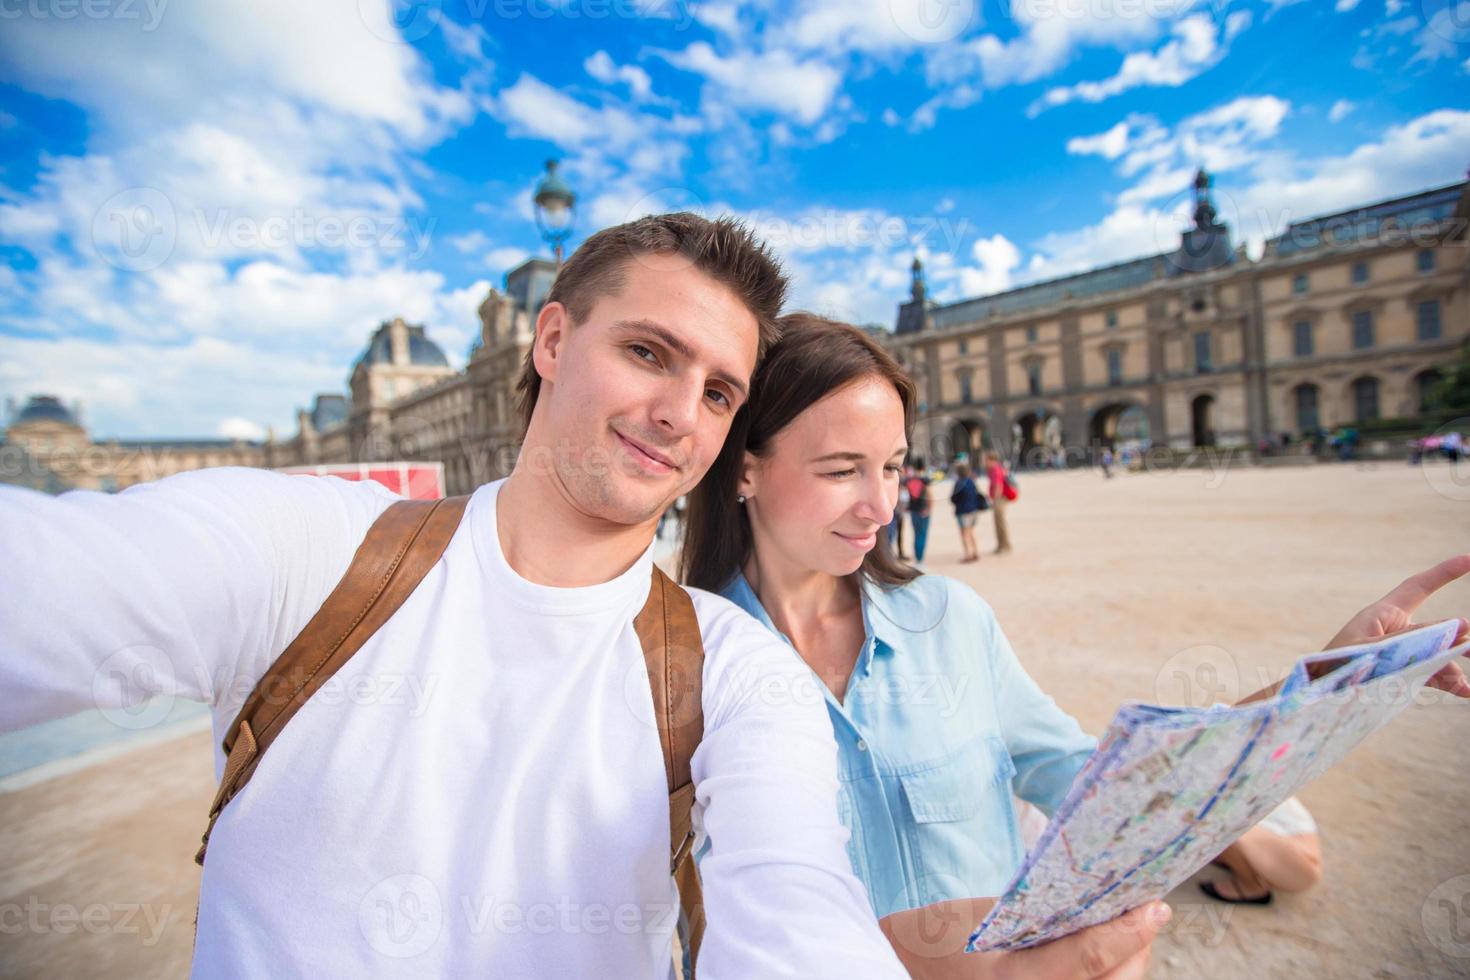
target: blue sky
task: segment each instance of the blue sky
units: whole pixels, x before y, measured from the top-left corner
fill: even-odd
[[[1251,248],[1290,220],[1463,179],[1470,153],[1470,0],[807,0],[799,4],[713,0],[321,0],[259,0],[245,8],[200,0],[12,0],[0,7],[0,394],[18,399],[41,391],[80,401],[93,434],[146,437],[293,432],[294,411],[318,391],[343,391],[349,366],[376,324],[397,314],[424,323],[458,365],[477,328],[476,305],[516,262],[543,252],[529,198],[545,159],[556,156],[579,197],[577,235],[651,211],[685,207],[748,218],[786,260],[799,305],[858,322],[891,324],[915,253],[925,257],[934,294],[951,300],[1173,247],[1186,216],[1189,178],[1200,164],[1215,173],[1219,211]]]

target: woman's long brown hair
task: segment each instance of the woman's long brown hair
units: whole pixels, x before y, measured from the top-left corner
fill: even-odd
[[[745,451],[761,457],[769,453],[773,438],[814,403],[846,386],[872,376],[893,384],[903,405],[906,437],[912,437],[917,401],[915,386],[891,355],[856,327],[807,313],[792,313],[780,318],[781,339],[771,347],[753,376],[749,399],[737,413],[723,449],[700,484],[690,494],[680,564],[681,580],[687,585],[711,591],[721,590],[745,566],[754,544],[745,507],[736,499]],[[879,529],[877,545],[867,553],[859,570],[864,578],[886,588],[904,584],[919,576],[918,571],[899,562],[890,550],[886,529]]]

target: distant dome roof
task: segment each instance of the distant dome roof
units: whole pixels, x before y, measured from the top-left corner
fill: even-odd
[[[73,413],[63,405],[58,397],[47,395],[37,395],[31,397],[17,415],[13,424],[17,425],[29,422],[52,421],[80,427],[80,425]]]
[[[449,363],[442,349],[434,342],[425,336],[425,328],[421,325],[407,325],[409,363],[421,366],[450,367]],[[384,324],[376,331],[357,362],[366,365],[384,364],[389,366],[392,362],[392,349],[389,324]]]

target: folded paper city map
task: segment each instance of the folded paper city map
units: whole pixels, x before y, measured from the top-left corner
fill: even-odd
[[[1470,651],[1470,643],[1451,649],[1458,623],[1450,620],[1372,643],[1301,658],[1276,696],[1246,705],[1180,709],[1128,702],[1120,710],[1002,898],[970,938],[969,951],[1021,948],[1056,939],[1167,895],[1301,787],[1337,762],[1354,746],[1413,702],[1428,678],[1445,663]]]

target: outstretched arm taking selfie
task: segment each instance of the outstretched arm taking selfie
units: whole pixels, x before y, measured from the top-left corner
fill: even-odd
[[[5,542],[6,561],[0,569],[0,619],[6,626],[0,641],[0,731],[17,729],[90,708],[131,709],[148,696],[165,695],[223,706],[240,703],[268,664],[307,621],[340,578],[371,521],[396,498],[380,487],[242,469],[216,469],[182,474],[116,494],[76,491],[56,497],[16,488],[0,488],[0,534]]]

